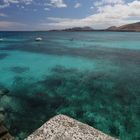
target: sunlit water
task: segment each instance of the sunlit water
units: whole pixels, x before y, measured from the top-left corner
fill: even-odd
[[[123,140],[140,140],[140,58],[140,33],[95,32],[18,32],[0,32],[0,38],[5,39],[0,42],[0,88],[9,90],[8,96],[0,96],[0,107],[5,108],[5,124],[13,135],[22,140],[23,139],[49,119],[57,114],[65,114],[88,124],[106,133]],[[43,42],[34,42],[35,38],[39,36],[43,38]]]

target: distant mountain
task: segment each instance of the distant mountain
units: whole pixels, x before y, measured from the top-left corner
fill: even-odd
[[[119,29],[115,26],[112,26],[106,29],[107,30],[115,30]]]
[[[112,31],[129,31],[140,32],[140,22],[136,22],[138,23],[135,23],[123,25],[119,27],[114,26],[110,27],[107,29],[105,30]]]
[[[84,27],[78,27],[70,28],[62,30],[63,31],[94,31],[94,29],[90,27],[86,26]]]
[[[136,23],[128,24],[117,27],[118,26],[112,26],[106,29],[97,29],[97,30],[87,26],[83,27],[76,27],[70,28],[59,30],[49,30],[52,31],[65,31],[69,32],[80,31],[109,31],[124,32],[131,32],[129,31],[136,32],[140,32],[140,22],[138,22]]]

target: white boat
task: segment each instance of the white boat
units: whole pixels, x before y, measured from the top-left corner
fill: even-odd
[[[39,37],[34,40],[36,41],[40,41],[44,40],[40,37]]]

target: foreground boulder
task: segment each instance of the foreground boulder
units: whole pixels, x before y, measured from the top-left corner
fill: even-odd
[[[51,119],[47,122],[41,127],[28,137],[26,140],[116,140],[115,138],[111,137],[96,129],[87,125],[77,121],[64,115],[59,115]]]

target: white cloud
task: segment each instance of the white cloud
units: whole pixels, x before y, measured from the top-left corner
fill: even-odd
[[[74,8],[78,8],[82,6],[81,5],[80,3],[76,3],[74,7]]]
[[[27,26],[25,24],[16,22],[6,21],[0,21],[0,29],[5,30],[14,30],[12,29],[17,30],[22,30]]]
[[[10,5],[9,2],[4,1],[0,1],[0,8],[4,8],[9,6]]]
[[[23,9],[26,7],[22,6],[20,7]]]
[[[48,7],[44,8],[45,11],[50,11],[50,8],[46,8]]]
[[[21,2],[27,5],[31,4],[33,1],[34,0],[20,0]]]
[[[50,3],[47,5],[59,8],[63,8],[67,7],[66,3],[64,3],[64,0],[50,0]]]
[[[7,15],[3,13],[0,13],[0,17],[7,17]]]
[[[32,0],[0,0],[0,8],[3,8],[8,7],[12,4],[23,4],[28,5],[32,3],[34,1]]]
[[[91,5],[90,9],[94,9],[93,5],[92,7]]]
[[[124,0],[99,0],[95,2],[94,1],[94,6],[100,6],[108,4],[123,4],[124,2]]]
[[[47,19],[50,21],[48,24],[42,24],[45,28],[45,26],[49,28],[60,28],[58,29],[64,28],[78,26],[91,26],[94,28],[105,28],[109,26],[115,25],[119,26],[123,24],[129,23],[136,22],[140,21],[140,2],[139,0],[135,0],[132,2],[126,4],[121,0],[117,0],[120,2],[118,2],[115,0],[114,3],[117,3],[112,5],[111,3],[113,0],[103,0],[107,2],[108,1],[108,4],[96,7],[97,9],[97,13],[86,17],[81,19],[76,19],[60,18],[56,18],[52,17]]]

